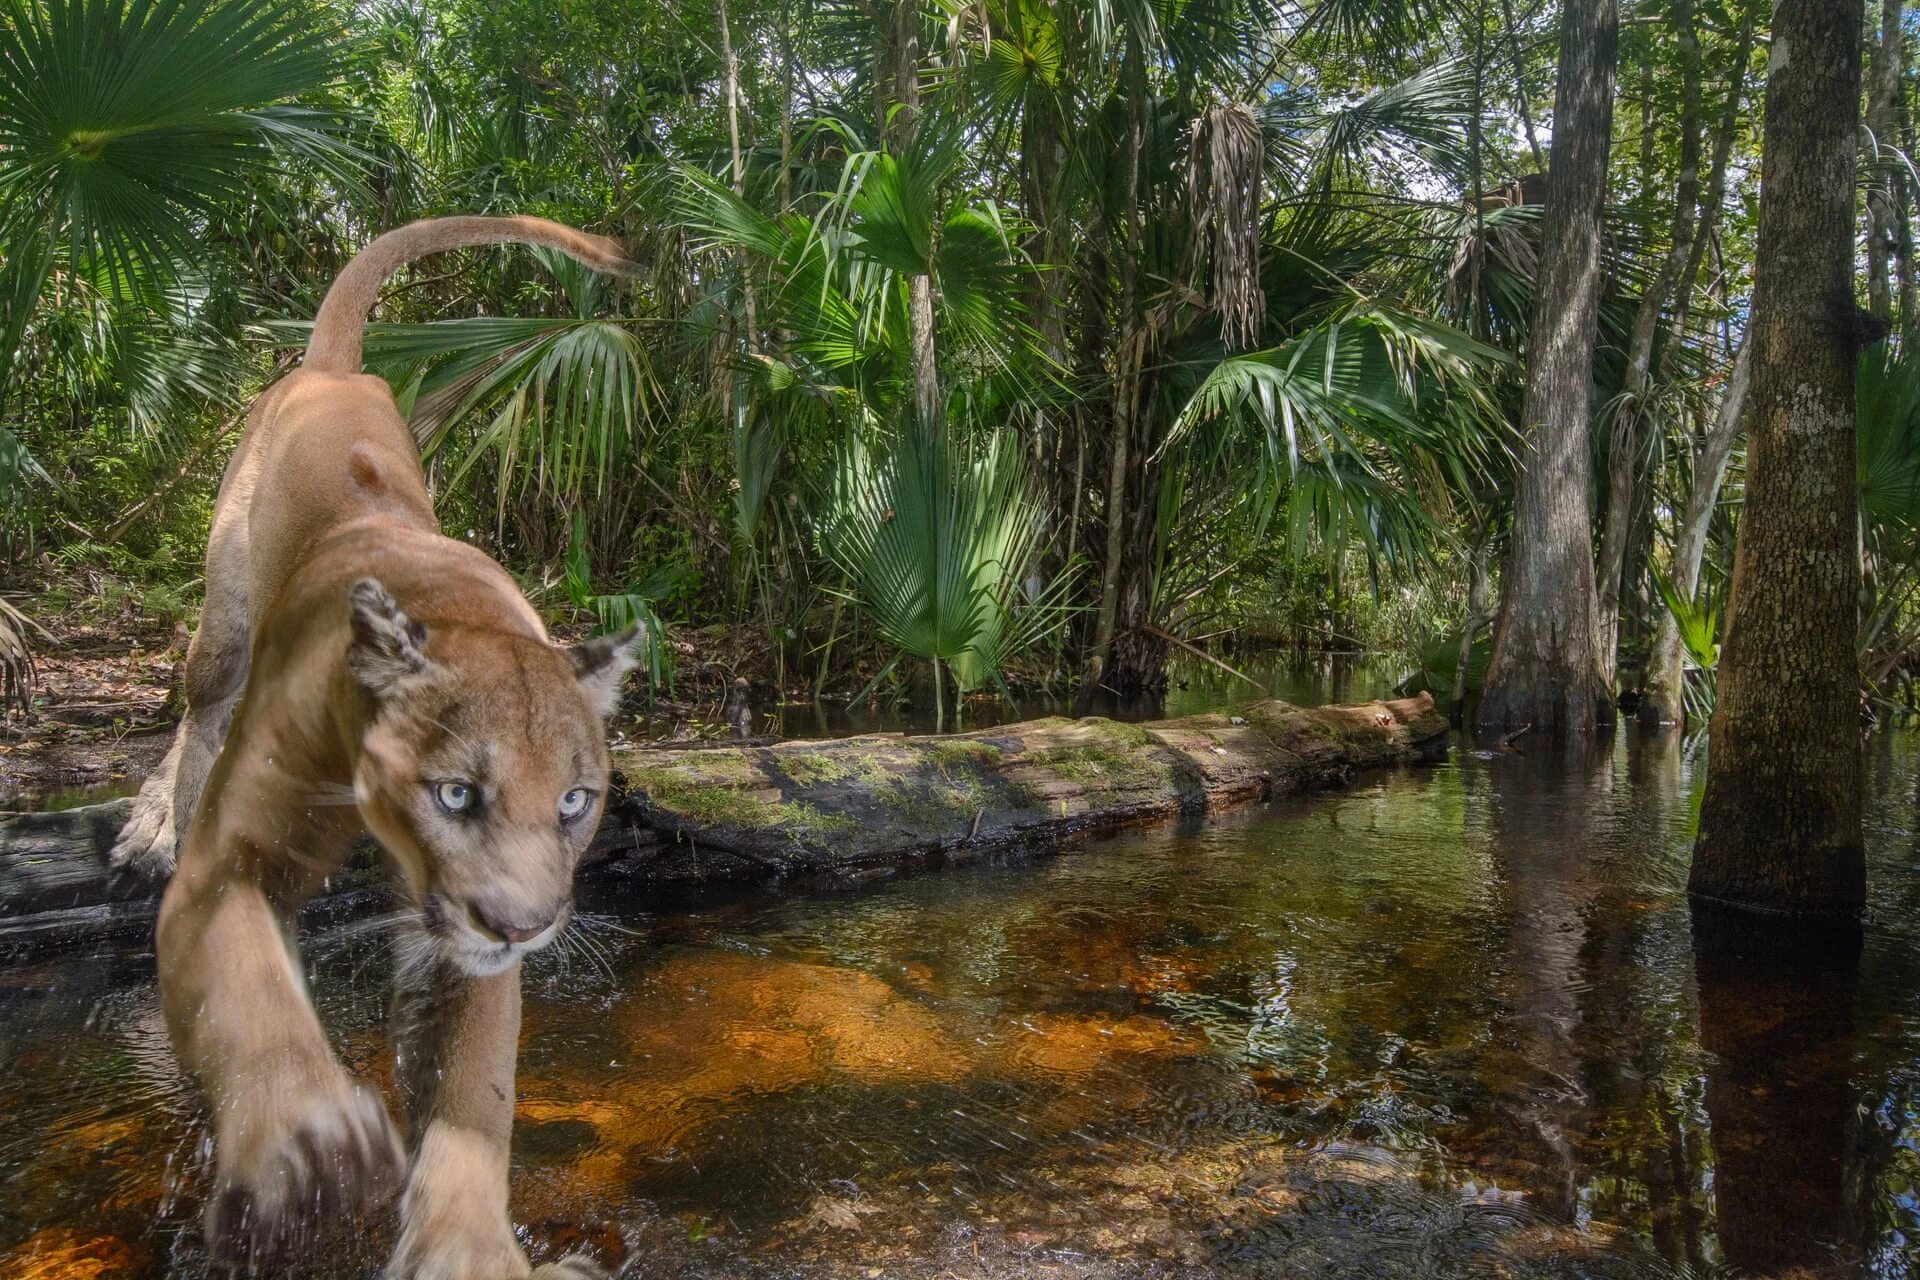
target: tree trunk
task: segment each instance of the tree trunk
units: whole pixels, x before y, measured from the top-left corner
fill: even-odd
[[[879,100],[876,104],[884,144],[897,154],[909,146],[920,110],[919,67],[919,7],[910,0],[900,0],[893,8],[883,34],[882,73],[877,77]],[[908,276],[909,355],[913,388],[913,408],[916,421],[924,426],[938,421],[941,406],[935,333],[934,289],[930,271]]]
[[[1615,684],[1619,639],[1620,599],[1640,469],[1640,426],[1652,386],[1652,356],[1660,317],[1690,258],[1700,191],[1700,136],[1701,62],[1692,0],[1672,0],[1671,13],[1682,64],[1682,109],[1678,123],[1679,163],[1668,253],[1639,302],[1630,334],[1626,378],[1626,399],[1616,414],[1609,446],[1607,504],[1597,571],[1597,609],[1601,670],[1610,689]]]
[[[741,142],[739,102],[740,94],[738,59],[731,38],[729,17],[726,0],[715,0],[715,13],[720,43],[727,98],[727,113],[730,147],[730,187],[736,197],[744,196],[745,162]],[[758,351],[757,304],[752,284],[743,281],[743,292],[746,348],[750,352]]]
[[[1612,722],[1612,703],[1599,660],[1589,490],[1589,403],[1601,281],[1600,238],[1611,129],[1618,23],[1616,0],[1565,0],[1562,12],[1557,102],[1536,298],[1532,319],[1524,416],[1527,430],[1501,614],[1479,712],[1479,726],[1495,731],[1529,725],[1546,735],[1585,733]]]
[[[1881,320],[1892,321],[1893,309],[1888,273],[1896,236],[1894,208],[1902,193],[1898,165],[1892,149],[1899,145],[1898,111],[1903,63],[1902,0],[1883,0],[1881,34],[1874,50],[1868,90],[1866,150],[1871,167],[1866,189],[1869,224],[1867,239],[1867,291],[1870,312]]]
[[[1677,524],[1670,576],[1675,589],[1686,599],[1696,595],[1707,539],[1727,461],[1734,443],[1751,381],[1750,343],[1743,342],[1711,427],[1693,461],[1691,486]],[[1639,710],[1640,723],[1647,727],[1685,722],[1684,671],[1682,647],[1677,622],[1664,606],[1659,613]]]
[[[1106,496],[1106,527],[1100,598],[1092,656],[1086,682],[1090,690],[1109,676],[1120,600],[1128,528],[1132,515],[1128,498],[1130,472],[1139,465],[1130,448],[1136,431],[1135,418],[1140,402],[1139,381],[1145,340],[1140,321],[1139,261],[1142,245],[1139,186],[1145,145],[1146,85],[1147,67],[1138,47],[1129,48],[1127,73],[1128,144],[1123,219],[1126,242],[1118,261],[1121,278],[1121,333],[1114,362],[1111,441]]]
[[[1703,802],[1689,885],[1695,898],[1741,909],[1851,919],[1864,907],[1857,630],[1860,569],[1856,540],[1855,373],[1860,320],[1853,293],[1854,167],[1858,143],[1863,18],[1860,0],[1781,0],[1774,12],[1750,333],[1755,363],[1747,474]]]

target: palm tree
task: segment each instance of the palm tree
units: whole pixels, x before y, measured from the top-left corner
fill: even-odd
[[[937,723],[944,719],[943,668],[951,673],[957,695],[1000,678],[1005,661],[1059,622],[1058,585],[1029,600],[1023,596],[1044,528],[1044,513],[1029,495],[1024,459],[1015,433],[991,433],[976,448],[955,448],[943,426],[913,421],[877,461],[856,444],[844,459],[839,499],[822,532],[823,547],[848,578],[850,596],[898,652],[927,659],[932,668]],[[877,684],[895,665],[891,662],[872,683]]]
[[[338,169],[351,154],[332,129],[333,115],[291,103],[325,89],[343,70],[345,51],[338,37],[290,0],[222,0],[211,5],[172,0],[147,5],[133,0],[5,0],[0,33],[0,278],[0,359],[9,359],[50,283],[91,286],[118,296],[152,297],[197,254],[203,229],[296,155]]]
[[[78,354],[65,399],[69,413],[103,380],[119,387],[136,424],[166,421],[182,396],[224,393],[234,381],[233,349],[195,329],[178,284],[200,252],[208,227],[247,203],[249,191],[297,157],[338,173],[352,162],[329,114],[293,104],[333,83],[344,63],[341,40],[292,0],[158,0],[0,0],[0,508],[16,510],[26,483],[50,480],[19,433],[17,370],[36,323],[50,307],[65,308],[87,321],[74,330],[93,350],[60,349],[58,327],[39,343],[51,368]],[[7,654],[7,691],[24,696],[24,634],[0,612],[0,652]]]

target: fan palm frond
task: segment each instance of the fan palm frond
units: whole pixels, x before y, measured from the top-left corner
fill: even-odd
[[[996,433],[977,449],[956,448],[941,426],[911,429],[879,459],[857,446],[843,456],[835,516],[823,534],[823,548],[847,576],[851,595],[889,643],[901,653],[928,659],[938,674],[944,662],[962,691],[996,679],[1007,656],[1060,616],[1056,598],[1021,599],[1026,575],[1034,562],[1044,524],[1043,510],[1029,495],[1024,456],[1014,433]]]
[[[340,40],[304,6],[285,0],[225,0],[210,4],[176,0],[0,0],[0,245],[10,261],[33,240],[66,244],[76,262],[90,263],[122,283],[168,276],[174,260],[192,255],[196,222],[245,197],[249,184],[289,154],[336,164],[347,154],[324,113],[284,105],[335,81],[346,61]]]

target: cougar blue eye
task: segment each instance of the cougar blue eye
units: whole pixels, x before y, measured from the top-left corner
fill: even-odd
[[[559,804],[559,816],[564,821],[578,817],[587,808],[592,794],[586,788],[572,788],[561,797]]]
[[[435,784],[434,793],[437,802],[446,810],[453,813],[464,812],[472,806],[475,798],[474,788],[468,783],[460,781],[449,781]]]

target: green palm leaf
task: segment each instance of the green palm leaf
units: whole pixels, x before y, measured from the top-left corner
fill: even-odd
[[[285,152],[337,158],[344,148],[322,128],[326,116],[274,107],[323,88],[339,75],[344,59],[337,38],[291,0],[231,0],[213,4],[180,0],[0,0],[0,242],[10,260],[33,238],[64,242],[76,263],[92,264],[122,283],[167,275],[174,259],[191,254],[196,222],[246,194],[250,182]]]
[[[903,653],[949,665],[962,691],[996,679],[1007,655],[1059,617],[1058,607],[1045,591],[1036,602],[1019,599],[1024,578],[1035,557],[1045,516],[1028,494],[1024,457],[1014,432],[995,433],[979,450],[955,449],[942,427],[907,432],[886,456],[876,460],[862,448],[850,448],[843,460],[834,513],[823,536],[824,549],[848,576],[852,597],[889,643]]]

